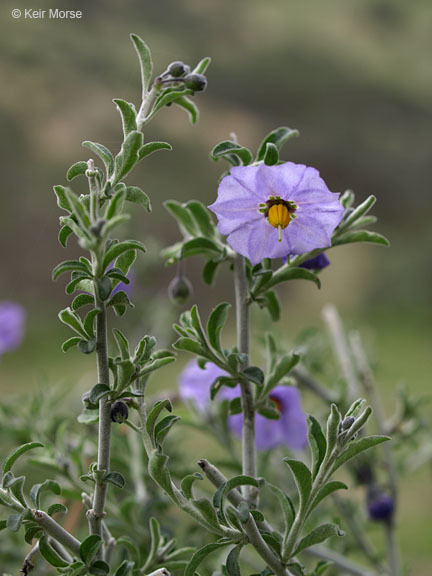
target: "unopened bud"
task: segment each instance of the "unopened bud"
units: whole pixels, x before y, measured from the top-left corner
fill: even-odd
[[[168,289],[168,293],[170,298],[174,303],[179,304],[184,304],[193,293],[193,289],[191,284],[189,280],[184,276],[176,276],[169,285]]]
[[[81,399],[83,404],[85,408],[92,410],[92,409],[96,409],[98,408],[98,404],[95,404],[90,401],[90,392],[88,391],[83,394]]]
[[[392,520],[394,512],[394,502],[390,495],[383,493],[380,489],[375,487],[368,492],[367,503],[367,507],[369,518],[374,521],[383,522],[389,522]]]
[[[111,419],[113,422],[122,423],[128,419],[129,411],[127,404],[123,401],[117,401],[112,404],[111,410]]]
[[[102,229],[106,222],[106,220],[102,219],[98,219],[90,228],[90,231],[97,237],[99,237]]]
[[[186,88],[193,90],[195,92],[204,91],[207,85],[207,80],[204,75],[200,74],[190,73],[185,78],[185,84]]]
[[[188,71],[189,67],[184,64],[183,62],[179,61],[175,61],[170,64],[167,71],[171,76],[176,78],[179,77],[184,76]]]

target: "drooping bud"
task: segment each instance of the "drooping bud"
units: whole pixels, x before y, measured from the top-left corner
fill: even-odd
[[[181,275],[177,275],[170,283],[168,289],[169,298],[175,303],[181,305],[185,303],[193,293],[193,289],[192,285],[189,280],[185,276]]]
[[[186,88],[193,90],[194,92],[205,91],[207,84],[207,80],[205,76],[201,74],[192,73],[187,75],[185,78],[185,84]]]
[[[189,70],[190,68],[180,61],[175,61],[170,64],[167,70],[168,72],[171,76],[176,78],[184,76]]]
[[[90,392],[88,391],[82,395],[81,399],[84,406],[86,408],[90,410],[93,410],[98,408],[98,404],[95,404],[90,401]]]
[[[118,423],[122,423],[128,419],[129,411],[127,404],[123,401],[120,400],[113,403],[111,409],[111,421]]]
[[[373,485],[368,488],[367,499],[367,507],[369,518],[374,521],[381,522],[391,522],[394,512],[395,507],[394,502],[391,496],[383,492],[379,487]]]

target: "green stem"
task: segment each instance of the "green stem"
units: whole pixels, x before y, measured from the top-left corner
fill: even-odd
[[[46,533],[57,541],[70,551],[75,556],[79,558],[80,556],[80,542],[47,514],[40,510],[32,510],[32,514],[33,520],[39,524],[43,528]]]
[[[249,381],[244,380],[240,382],[243,417],[242,442],[242,474],[256,478],[257,474],[255,437],[255,411],[252,387]],[[237,338],[237,345],[239,353],[249,355],[249,321],[248,298],[248,284],[246,276],[245,261],[242,255],[236,254],[234,260],[234,279],[236,310]],[[250,486],[245,486],[243,489],[245,497],[251,505],[255,506],[257,501],[257,488]],[[248,364],[244,363],[242,369]]]

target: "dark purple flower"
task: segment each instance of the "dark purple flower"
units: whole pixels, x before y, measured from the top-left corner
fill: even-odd
[[[375,521],[388,522],[392,519],[394,511],[394,502],[390,495],[383,493],[378,487],[374,487],[368,490],[367,505],[368,513],[371,520]]]
[[[7,301],[2,301],[0,304],[0,355],[7,351],[12,350],[18,347],[23,339],[25,326],[25,311],[23,307],[15,302]]]
[[[270,420],[256,413],[256,445],[258,450],[265,450],[280,445],[286,445],[295,450],[302,450],[307,445],[307,426],[305,414],[302,410],[300,394],[296,388],[289,386],[278,386],[271,391],[270,398],[282,415],[279,420]],[[228,376],[226,372],[212,363],[207,363],[203,371],[194,360],[187,364],[180,377],[180,396],[183,400],[192,402],[200,412],[204,413],[210,402],[210,386],[220,376]],[[242,431],[242,424],[243,418],[242,414],[229,416],[228,421],[231,431],[240,438]],[[240,386],[233,388],[223,387],[215,398],[221,400],[226,399],[230,400],[240,396]]]
[[[223,178],[219,184],[217,201],[208,207],[218,216],[218,228],[221,234],[226,235],[229,245],[237,252],[247,257],[254,266],[265,258],[282,258],[291,255],[302,254],[316,249],[330,246],[332,233],[341,220],[344,210],[338,199],[339,195],[329,191],[325,183],[314,168],[288,162],[280,165],[268,166],[264,164],[233,167],[228,175]]]
[[[298,266],[310,270],[321,270],[326,267],[330,264],[330,260],[328,258],[325,253],[322,253],[317,256],[306,261]]]

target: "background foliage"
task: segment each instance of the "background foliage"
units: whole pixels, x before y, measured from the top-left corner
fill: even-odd
[[[213,56],[207,95],[200,101],[201,119],[197,129],[190,126],[179,110],[171,109],[157,119],[148,131],[173,143],[174,152],[152,156],[133,178],[152,195],[153,218],[134,217],[134,235],[149,245],[148,236],[155,235],[162,246],[177,240],[177,231],[161,203],[169,197],[184,201],[194,196],[207,204],[214,200],[220,166],[208,162],[208,152],[234,128],[242,141],[254,148],[264,134],[279,123],[301,129],[302,137],[290,144],[288,159],[316,166],[334,192],[353,187],[359,201],[374,193],[379,199],[374,212],[380,217],[380,228],[392,241],[391,251],[358,246],[332,254],[332,272],[323,274],[324,285],[318,296],[313,285],[284,290],[284,313],[277,330],[290,342],[299,328],[319,325],[318,312],[329,299],[336,302],[351,326],[360,326],[368,336],[382,389],[387,393],[387,407],[393,408],[395,386],[406,381],[412,392],[426,392],[429,379],[431,255],[426,249],[432,239],[429,221],[429,166],[432,117],[430,70],[432,6],[425,0],[370,0],[363,2],[339,0],[300,2],[244,0],[161,2],[74,1],[74,9],[83,8],[83,20],[70,22],[12,20],[9,11],[22,3],[5,1],[1,9],[1,106],[0,115],[3,180],[0,241],[4,272],[0,277],[0,299],[17,299],[28,309],[28,334],[21,353],[3,357],[0,367],[0,385],[5,394],[64,383],[77,385],[77,392],[68,398],[67,410],[77,412],[80,392],[92,386],[92,361],[79,355],[62,356],[59,346],[65,331],[57,320],[57,310],[66,306],[69,298],[51,283],[51,269],[65,256],[56,241],[58,212],[50,185],[62,179],[71,158],[82,157],[81,140],[103,141],[115,150],[118,137],[118,116],[111,102],[112,96],[128,99],[139,95],[138,71],[126,36],[136,30],[152,47],[157,69],[177,58],[193,62],[197,53]],[[430,480],[425,470],[403,486],[400,531],[405,560],[420,576],[429,570],[428,513],[423,504]],[[134,299],[141,309],[140,332],[155,332],[163,346],[175,336],[160,327],[179,312],[166,306],[164,298],[173,270],[156,267],[156,246],[142,260]],[[203,310],[231,296],[221,275],[213,295],[202,287],[198,265],[190,264],[187,272],[195,287],[195,299]],[[158,385],[163,389],[175,387],[179,366],[167,368]],[[161,304],[149,310],[146,304],[155,294]],[[56,7],[70,8],[70,2],[58,1]],[[258,320],[264,328],[267,319],[260,313]],[[53,6],[41,0],[41,9]]]

